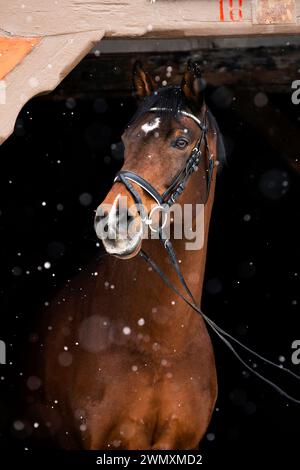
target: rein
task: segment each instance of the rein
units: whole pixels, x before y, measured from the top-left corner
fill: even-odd
[[[204,153],[208,152],[209,156],[208,163],[207,188],[206,203],[210,193],[210,186],[213,174],[214,164],[213,156],[210,153],[207,138],[208,127],[207,126],[207,110],[205,113],[203,122],[194,115],[183,110],[179,110],[178,113],[188,117],[198,124],[202,132],[186,163],[185,167],[181,170],[167,189],[162,195],[147,181],[143,178],[135,173],[130,171],[120,171],[117,175],[114,181],[123,183],[133,198],[140,214],[142,222],[147,223],[149,220],[145,213],[141,198],[139,194],[132,185],[132,182],[136,184],[150,195],[157,202],[157,208],[167,210],[172,206],[183,191],[191,175],[198,170],[198,164],[202,156],[202,152],[201,148],[204,143]],[[232,345],[232,342],[253,356],[272,367],[277,368],[300,381],[300,376],[289,369],[275,363],[256,352],[241,342],[223,329],[207,316],[203,312],[196,304],[195,299],[184,278],[175,252],[172,244],[169,239],[164,239],[162,227],[160,224],[159,231],[159,237],[167,253],[171,263],[183,288],[184,288],[186,295],[182,294],[180,291],[154,261],[142,250],[139,254],[151,267],[171,290],[191,308],[202,317],[214,332],[231,351],[243,366],[286,398],[296,404],[300,404],[300,400],[293,397],[286,392],[276,384],[261,374],[245,361]],[[150,112],[171,111],[170,108],[150,108]]]

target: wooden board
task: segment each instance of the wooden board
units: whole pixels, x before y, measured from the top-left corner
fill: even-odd
[[[151,36],[159,37],[166,36],[173,37],[184,36],[258,34],[300,33],[299,25],[300,1],[284,0],[218,0],[158,0],[154,2],[149,0],[45,0],[8,0],[0,0],[0,30],[14,36],[32,36],[67,34],[79,32],[87,32],[105,29],[105,36],[118,37]],[[276,21],[261,21],[268,5],[269,19],[274,17]],[[292,22],[289,17],[293,2],[294,3]]]
[[[82,33],[74,35],[65,35],[43,38],[38,45],[24,60],[21,66],[15,67],[5,78],[6,97],[5,104],[0,104],[0,144],[4,142],[8,135],[12,132],[18,113],[26,102],[34,96],[54,89],[63,79],[88,52],[92,48],[93,44],[101,38],[100,32],[93,32],[91,33]]]
[[[41,39],[37,38],[25,39],[23,38],[0,38],[0,81],[17,65],[30,53],[33,48]]]

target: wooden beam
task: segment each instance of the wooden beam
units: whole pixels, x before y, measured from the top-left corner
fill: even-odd
[[[208,49],[215,51],[221,49],[234,49],[239,50],[244,49],[273,48],[280,48],[284,49],[287,47],[296,47],[300,46],[300,36],[294,35],[262,36],[242,36],[238,38],[234,37],[208,37],[162,38],[132,38],[128,39],[124,38],[104,38],[100,43],[95,45],[95,47],[90,54],[98,54],[116,53],[114,54],[147,52],[154,53],[177,52],[183,51],[192,52]]]
[[[93,43],[99,40],[99,32],[84,33],[73,35],[66,35],[43,38],[40,42],[26,58],[22,63],[22,67],[18,66],[13,69],[6,77],[3,81],[5,85],[6,98],[5,103],[0,104],[0,145],[8,137],[13,130],[16,118],[19,112],[25,103],[34,96],[54,89],[60,82],[70,71],[87,53],[92,47]]]
[[[300,33],[300,0],[254,0],[250,1],[232,0],[119,0],[4,0],[0,0],[0,37],[5,38],[43,38],[39,44],[12,70],[7,73],[4,81],[0,82],[0,143],[4,141],[13,130],[15,119],[23,104],[35,94],[52,90],[62,79],[81,59],[95,41],[103,37],[151,37],[155,38],[170,37],[191,37],[295,34]]]
[[[158,0],[154,2],[149,0],[52,0],[28,0],[24,2],[20,0],[0,0],[0,27],[2,31],[13,36],[46,36],[62,34],[73,34],[79,32],[88,32],[105,29],[105,36],[118,37],[150,36],[155,37],[169,36],[169,37],[233,35],[296,33],[300,32],[299,26],[300,0],[291,1],[267,0],[244,1],[234,0]],[[269,21],[261,21],[266,10],[266,5],[269,5]],[[292,11],[291,6],[294,2],[294,13],[291,18],[287,12]],[[273,16],[276,20],[272,21]]]
[[[288,23],[294,24],[297,22],[296,11],[296,4],[295,0],[253,0],[253,22],[257,24],[290,24]]]

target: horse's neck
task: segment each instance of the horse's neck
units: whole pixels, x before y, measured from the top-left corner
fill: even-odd
[[[189,240],[185,239],[172,241],[176,250],[177,258],[181,260],[180,266],[183,274],[191,290],[196,298],[197,302],[200,302],[201,298],[203,280],[204,276],[209,226],[210,219],[213,202],[215,185],[215,177],[211,185],[209,197],[207,202],[204,206],[200,203],[203,199],[199,193],[199,179],[195,174],[186,195],[186,200],[195,207],[197,207],[197,216],[193,220],[193,231],[196,235],[194,240]]]
[[[197,225],[195,217],[193,220],[193,231],[198,230],[197,237],[202,238],[202,246],[197,249],[187,249],[187,242],[192,240],[183,239],[171,239],[183,275],[198,304],[200,305],[205,268],[206,253],[209,225],[214,196],[216,172],[216,167],[214,170],[208,199],[204,207],[200,203],[204,201],[202,192],[207,190],[201,179],[205,173],[205,163],[208,156],[206,155],[198,172],[193,174],[188,183],[182,197],[181,204],[192,204],[194,209],[198,203],[199,210],[203,209],[204,213],[204,218],[200,217]],[[178,348],[182,347],[191,336],[192,332],[191,327],[197,315],[191,308],[182,303],[176,295],[169,287],[164,285],[163,281],[157,276],[157,281],[156,288],[159,290],[162,308],[171,310],[171,316],[166,328],[160,328],[160,331],[156,332],[162,339],[165,335],[167,340],[176,343]],[[158,240],[147,240],[144,246],[145,249],[181,292],[188,298],[188,296],[181,284],[173,267],[167,258],[167,256]],[[209,136],[209,145],[211,153],[216,154],[216,137],[212,130]],[[203,237],[198,233],[203,230]]]

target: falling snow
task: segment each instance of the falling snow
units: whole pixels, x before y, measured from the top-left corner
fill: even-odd
[[[22,421],[18,420],[15,420],[13,424],[13,428],[17,431],[23,431],[25,427],[24,423]]]
[[[125,326],[122,331],[123,331],[123,334],[126,335],[130,335],[131,333],[131,328],[127,326]]]

